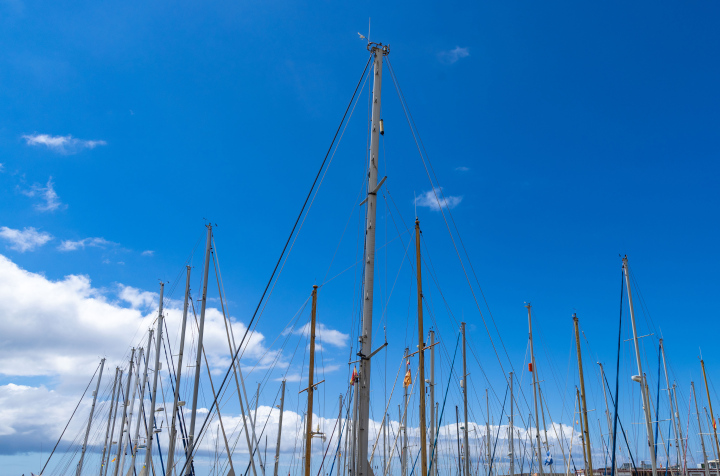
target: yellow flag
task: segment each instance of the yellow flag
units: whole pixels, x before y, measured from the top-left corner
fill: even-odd
[[[404,378],[403,385],[405,388],[409,387],[412,383],[411,378],[411,372],[409,368],[406,373]]]

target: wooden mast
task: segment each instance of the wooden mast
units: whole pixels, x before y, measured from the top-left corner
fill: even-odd
[[[306,426],[305,465],[304,476],[310,476],[311,451],[312,429],[312,424],[314,372],[315,333],[316,323],[317,285],[313,285],[311,315],[310,340],[310,356],[309,360],[308,385],[307,391],[308,395]]]
[[[583,420],[583,431],[585,435],[584,442],[584,451],[586,454],[586,463],[587,465],[586,474],[593,475],[592,457],[587,412],[586,398],[582,362],[579,329],[579,321],[575,313],[573,313],[573,319],[576,342],[580,386]]]
[[[419,417],[421,469],[421,475],[427,475],[427,453],[426,430],[426,407],[424,385],[425,387],[424,356],[424,349],[425,345],[424,340],[423,317],[423,304],[421,266],[420,233],[419,219],[416,216],[415,226],[417,285],[418,315],[418,344],[419,374],[418,381],[421,385],[419,393]]]

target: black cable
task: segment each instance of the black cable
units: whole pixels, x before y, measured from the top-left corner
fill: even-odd
[[[305,209],[329,156],[334,144],[351,107],[354,99],[366,73],[372,58],[370,55],[348,105],[314,180],[293,226],[259,301],[257,306],[246,328],[246,330],[231,361],[225,376],[218,389],[217,395],[220,394],[228,378],[238,356],[249,331],[252,327],[254,321],[276,274],[277,270],[280,265]],[[198,433],[198,437],[203,433],[217,403],[217,397],[215,397],[207,415]],[[191,458],[187,458],[180,472],[182,474]],[[191,456],[195,449],[191,448]]]

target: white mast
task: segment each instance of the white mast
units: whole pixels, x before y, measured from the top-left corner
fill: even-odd
[[[182,371],[186,326],[188,312],[191,268],[188,264],[186,267],[186,285],[184,301],[182,326],[180,339],[177,372],[175,384],[174,399],[173,404],[171,425],[169,431],[169,444],[167,461],[166,476],[172,476],[172,471],[174,463],[174,456],[176,441],[176,424],[179,399],[180,386]]]
[[[365,238],[364,250],[365,254],[363,291],[364,295],[362,333],[359,338],[360,343],[359,408],[356,471],[357,476],[370,476],[371,472],[368,459],[371,369],[370,356],[372,352],[372,318],[375,246],[376,213],[379,149],[381,102],[382,68],[383,57],[389,53],[389,48],[378,43],[369,43],[368,48],[374,56],[374,74],[372,108],[372,119],[368,178]]]
[[[117,476],[120,468],[120,462],[123,446],[126,419],[127,417],[127,407],[129,403],[129,395],[130,385],[132,378],[135,354],[135,348],[132,348],[129,364],[129,369],[127,377],[126,388],[124,393],[125,399],[123,407],[123,416],[121,421],[120,436],[118,439],[118,449],[115,461],[116,462],[113,475]]]
[[[102,452],[101,459],[100,476],[104,475],[103,474],[103,469],[105,465],[105,459],[106,453],[108,449],[108,442],[110,435],[110,428],[113,411],[114,403],[116,396],[116,392],[118,385],[118,377],[120,370],[117,366],[116,371],[114,383],[111,395],[109,412],[108,413],[108,418],[106,430],[105,441]]]
[[[204,327],[205,315],[207,296],[207,287],[210,262],[210,255],[212,235],[212,225],[207,224],[207,237],[205,255],[205,262],[201,303],[201,310],[198,334],[197,353],[195,365],[195,376],[193,394],[193,402],[192,406],[190,427],[188,435],[187,456],[189,460],[186,464],[186,476],[190,476],[192,472],[192,464],[194,449],[194,436],[200,375]]]
[[[95,407],[100,384],[104,367],[105,359],[104,357],[101,361],[99,374],[97,382],[96,389],[93,393],[93,402],[91,408],[87,427],[83,445],[80,458],[77,469],[77,475],[80,476],[82,468],[84,457],[86,450],[87,446],[87,442],[90,430]]]
[[[144,406],[142,403],[144,400],[144,394],[147,383],[148,375],[149,356],[152,343],[153,330],[150,328],[147,347],[148,351],[145,357],[145,364],[143,377],[143,381],[140,388],[140,398],[141,406],[136,427],[134,439],[130,441],[132,446],[132,441],[136,441],[132,453],[131,463],[132,473],[135,474],[135,464],[137,457],[137,452],[139,448],[139,438],[143,412],[144,412]],[[142,356],[142,349],[141,354]]]
[[[281,386],[281,395],[279,411],[280,411],[279,417],[278,432],[275,460],[274,472],[274,476],[278,476],[279,463],[279,459],[281,443],[282,424],[283,420],[284,404],[285,388],[286,382],[284,379]]]
[[[151,396],[151,405],[148,420],[146,452],[145,463],[145,473],[150,475],[152,458],[152,447],[153,437],[155,433],[154,426],[155,412],[157,396],[157,391],[159,371],[159,362],[162,339],[164,318],[163,313],[163,303],[164,283],[161,283],[159,302],[159,308],[156,338],[155,358],[152,395]],[[203,350],[200,344],[198,349]],[[149,358],[149,349],[148,356]]]
[[[430,476],[437,476],[437,448],[433,448],[436,443],[436,431],[435,396],[434,392],[435,382],[434,372],[435,366],[435,355],[434,351],[435,335],[434,331],[431,329],[429,338],[430,354],[430,381],[429,383],[431,423],[430,445],[431,451],[431,458],[430,462],[431,466]]]
[[[665,352],[663,339],[661,338],[659,342],[662,355],[665,378],[666,378],[666,384],[672,423],[673,427],[675,431],[675,439],[677,454],[677,462],[679,471],[681,471],[681,457],[679,440],[678,431],[678,426],[676,419],[674,408],[672,395],[670,386],[669,382],[669,378],[667,368]]]
[[[127,440],[125,437],[125,433],[122,434],[121,444],[123,448],[122,455],[120,461],[120,468],[119,472],[121,476],[124,471],[124,461],[127,455],[127,449],[130,444],[131,446],[131,435],[130,431],[132,424],[135,402],[135,398],[138,386],[138,382],[140,377],[140,365],[144,354],[144,350],[141,346],[139,349],[139,354],[136,360],[135,380],[132,386],[132,393],[128,404],[130,407],[127,417],[126,423],[127,429],[122,430],[127,433]]]
[[[691,382],[691,386],[695,404],[698,423],[699,433],[698,433],[700,437],[703,456],[705,476],[710,476],[709,468],[706,450],[704,440],[704,436],[702,430],[701,420],[697,403],[697,399],[694,384],[694,382]]]
[[[110,432],[110,436],[108,446],[107,456],[108,460],[109,460],[112,449],[115,425],[117,420],[117,415],[118,409],[120,405],[120,401],[122,389],[122,378],[124,370],[117,367],[116,370],[119,370],[118,382],[118,386],[116,399],[114,413],[112,423],[112,428]],[[107,476],[109,465],[109,461],[104,463],[104,470],[101,464],[101,469],[100,476]]]
[[[508,437],[509,445],[509,450],[508,454],[510,461],[509,476],[515,476],[514,467],[514,437],[513,433],[514,423],[514,407],[513,380],[513,372],[510,372],[509,375],[510,395],[511,399],[510,404],[509,427],[509,433]]]
[[[461,322],[463,353],[463,385],[464,419],[465,426],[464,429],[464,442],[465,464],[465,475],[470,476],[470,454],[469,449],[468,426],[467,384],[467,379],[468,377],[466,365],[466,337],[465,332],[466,322]]]
[[[641,356],[639,348],[639,344],[634,314],[631,287],[629,276],[628,262],[627,255],[622,259],[628,296],[628,300],[633,333],[633,337],[638,371],[638,375],[632,377],[632,380],[640,383],[643,406],[647,431],[647,448],[650,454],[652,467],[652,475],[657,476],[656,456],[654,448],[652,421],[650,411],[650,404],[645,375],[642,370]]]

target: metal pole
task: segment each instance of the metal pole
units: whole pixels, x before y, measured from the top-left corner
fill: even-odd
[[[179,399],[183,360],[183,356],[189,301],[190,288],[191,266],[186,266],[186,284],[183,311],[183,318],[181,328],[177,372],[175,384],[175,388],[173,401],[172,418],[170,427],[169,442],[167,461],[166,476],[172,476],[172,471],[174,463],[174,456],[177,432],[176,427]]]
[[[408,446],[407,423],[408,397],[408,386],[404,386],[403,405],[402,421],[403,435],[403,445],[402,468],[402,476],[407,476],[408,456]],[[408,348],[405,349],[404,358],[407,366],[409,350]]]
[[[431,445],[435,445],[437,440],[436,433],[435,393],[434,395],[435,379],[434,375],[435,365],[435,355],[434,351],[435,335],[434,331],[432,329],[429,333],[430,353],[430,396],[431,418]],[[432,450],[431,467],[431,472],[430,476],[437,476],[437,448]]]
[[[153,385],[151,397],[151,403],[148,421],[147,438],[145,463],[145,467],[148,474],[150,473],[152,466],[152,447],[153,437],[155,433],[154,426],[159,369],[160,355],[162,339],[164,318],[163,311],[163,303],[164,283],[161,283],[158,319],[156,337],[155,359],[154,368]],[[198,349],[203,350],[200,344]],[[199,373],[199,365],[198,367],[198,375]]]
[[[538,404],[537,389],[538,385],[537,378],[537,370],[534,357],[533,336],[532,331],[531,308],[531,304],[527,303],[525,307],[527,308],[528,312],[529,333],[529,337],[531,356],[531,362],[533,381],[534,404],[536,429],[536,453],[538,465],[538,472],[540,476],[543,476],[543,468],[541,454],[541,449],[539,429],[539,419]]]
[[[203,284],[201,302],[201,313],[198,334],[197,353],[195,365],[195,375],[193,393],[193,399],[190,428],[188,436],[187,457],[190,461],[186,463],[186,476],[190,476],[192,471],[192,467],[194,448],[194,435],[196,420],[196,416],[201,364],[203,340],[207,294],[208,275],[209,271],[212,234],[212,225],[207,224],[207,235],[205,255],[205,264],[203,278]]]
[[[388,48],[378,44],[369,44],[368,47],[374,56],[374,74],[372,108],[372,117],[367,197],[366,221],[364,250],[365,254],[363,290],[364,294],[362,333],[359,338],[361,346],[359,354],[360,360],[359,404],[357,473],[361,476],[370,476],[368,457],[371,369],[371,363],[368,356],[372,353],[372,322],[375,246],[376,212],[379,151],[379,141],[381,106],[382,65],[383,57],[390,52]]]
[[[584,424],[583,429],[585,436],[585,444],[584,449],[588,466],[587,472],[591,475],[593,474],[592,457],[587,411],[583,369],[582,364],[581,349],[579,327],[579,321],[575,313],[573,313],[573,321],[576,341],[577,357],[578,361],[579,377],[581,396],[582,408]]]
[[[705,385],[707,394],[708,404],[710,412],[710,416],[712,419],[712,424],[714,436],[716,455],[720,453],[720,445],[718,441],[718,437],[716,425],[712,406],[706,374],[705,369],[704,362],[701,358],[701,364]],[[715,463],[720,465],[720,460]]]
[[[634,313],[627,255],[622,259],[628,296],[628,301],[632,326],[637,365],[638,367],[638,375],[632,377],[633,381],[640,383],[647,431],[647,442],[652,464],[652,476],[657,476],[656,455],[654,449],[654,442],[652,424],[652,419],[650,413],[650,405],[645,375],[642,370],[641,356],[640,352]]]
[[[664,372],[666,380],[667,394],[668,394],[669,406],[673,428],[675,431],[675,438],[677,454],[677,460],[678,468],[680,471],[681,463],[681,457],[679,441],[678,437],[677,424],[675,416],[674,408],[671,390],[669,382],[669,378],[667,369],[666,358],[664,347],[664,342],[662,338],[659,341],[663,362]]]
[[[80,476],[83,464],[85,454],[87,446],[87,442],[91,425],[95,407],[100,384],[104,367],[105,358],[103,358],[100,365],[100,369],[97,382],[96,389],[93,393],[93,402],[91,408],[87,427],[83,445],[80,458],[77,469],[77,475]]]
[[[341,432],[342,430],[342,411],[343,409],[342,394],[340,394],[339,399],[339,409],[337,425],[338,427],[338,439],[337,470],[337,476],[340,476],[340,459],[339,444],[341,440],[342,436]]]
[[[677,424],[679,440],[682,445],[683,440],[682,427],[680,419],[679,409],[678,404],[676,392],[676,386],[674,383],[673,387],[673,391],[675,404],[675,416]],[[684,452],[683,453],[683,462],[678,461],[682,474],[685,475],[686,471]]]
[[[717,452],[715,453],[716,459],[715,458],[716,466],[716,472],[719,473],[720,473],[720,468],[718,468],[718,463],[720,463],[720,459]],[[710,417],[708,414],[708,412],[707,407],[704,407],[704,410],[706,415],[706,419],[707,419],[709,424],[714,426],[710,419]]]
[[[486,448],[487,454],[486,458],[488,471],[487,472],[488,476],[491,476],[491,468],[492,464],[491,457],[491,452],[490,447],[491,449],[490,434],[490,421],[489,398],[489,393],[486,387],[486,404],[487,412],[486,417],[487,415],[486,424]]]
[[[108,413],[108,418],[106,430],[105,440],[101,456],[100,476],[102,476],[104,471],[105,462],[105,458],[106,452],[108,448],[108,441],[110,434],[110,428],[113,412],[114,403],[116,396],[117,385],[118,381],[119,369],[120,368],[116,367],[116,371],[114,383],[111,395],[109,412]]]
[[[122,376],[124,371],[118,367],[116,370],[119,370],[118,382],[118,386],[112,425],[108,447],[107,456],[109,460],[110,454],[112,449],[115,425],[116,423],[118,409],[120,404],[120,400],[122,391]],[[101,476],[107,476],[110,461],[109,461],[107,461],[104,466],[104,472],[101,467]]]
[[[135,402],[135,397],[137,392],[138,384],[140,377],[140,365],[142,361],[144,353],[142,346],[139,350],[139,354],[136,359],[136,367],[134,384],[132,384],[132,394],[129,401],[129,410],[126,424],[127,440],[125,437],[125,433],[123,433],[121,443],[123,447],[122,455],[120,461],[120,475],[124,474],[124,462],[128,452],[127,450],[132,441],[131,436],[131,429],[134,412]],[[140,398],[141,404],[143,396],[141,393]]]
[[[514,407],[513,380],[513,372],[510,372],[509,376],[510,392],[510,399],[509,432],[509,455],[510,463],[509,476],[515,476],[514,467],[514,437],[513,433],[514,423]]]
[[[697,403],[697,399],[695,390],[694,386],[694,382],[691,382],[691,386],[695,404],[699,430],[699,434],[701,442],[702,451],[703,455],[704,467],[705,476],[710,476],[709,467],[705,446],[703,433],[699,411]]]
[[[421,476],[427,475],[427,452],[426,429],[425,377],[424,366],[424,347],[425,349],[423,322],[423,305],[422,282],[421,267],[420,230],[419,219],[416,217],[415,226],[416,256],[417,290],[418,310],[418,350],[419,372],[418,382],[419,394],[419,421],[420,443]]]
[[[312,424],[314,372],[315,335],[316,321],[317,295],[318,285],[313,285],[312,297],[311,314],[310,341],[310,351],[308,377],[308,386],[307,390],[308,396],[306,424],[305,465],[304,472],[305,476],[310,476],[311,455],[312,441]]]
[[[601,374],[601,383],[603,388],[603,392],[606,409],[606,416],[609,435],[610,439],[609,444],[609,448],[613,447],[613,439],[611,419],[610,415],[608,402],[605,381],[604,369],[602,363],[597,362],[600,368]],[[672,405],[671,410],[672,412]]]
[[[278,476],[279,464],[279,459],[281,444],[282,423],[283,419],[284,405],[284,400],[286,380],[283,380],[281,386],[280,412],[279,419],[278,433],[276,449],[275,461],[274,472],[274,476]]]
[[[123,409],[123,416],[121,420],[120,435],[118,439],[118,449],[115,461],[116,463],[113,475],[117,476],[120,468],[120,462],[123,445],[127,412],[127,407],[129,403],[129,396],[130,384],[132,379],[135,353],[134,347],[131,352],[131,356],[129,364],[129,369],[127,377],[126,388],[124,393],[125,399]]]
[[[459,421],[459,414],[458,407],[456,404],[456,425],[457,441],[458,463],[458,476],[463,476],[463,471],[462,458],[460,448],[460,439],[459,430],[460,426]]]
[[[141,411],[136,426],[134,441],[135,441],[134,450],[132,451],[131,468],[133,468],[133,475],[134,473],[135,465],[139,443],[140,427],[143,419],[141,418],[144,410],[143,402],[148,375],[149,353],[152,342],[153,331],[152,328],[149,332],[148,344],[147,345],[148,353],[145,359],[145,365],[142,383],[140,393]],[[142,357],[142,348],[141,350],[141,359]]]
[[[468,429],[468,419],[467,386],[467,381],[468,377],[466,365],[466,322],[461,322],[463,353],[463,392],[464,414],[464,421],[465,425],[464,434],[465,464],[465,475],[470,476],[469,464],[470,460]]]
[[[582,405],[580,394],[578,387],[576,387],[576,396],[577,400],[579,421],[580,431],[580,435],[581,443],[583,448],[583,452],[585,467],[585,476],[589,475],[588,474],[588,463],[587,454],[585,446],[584,420],[583,418]]]

